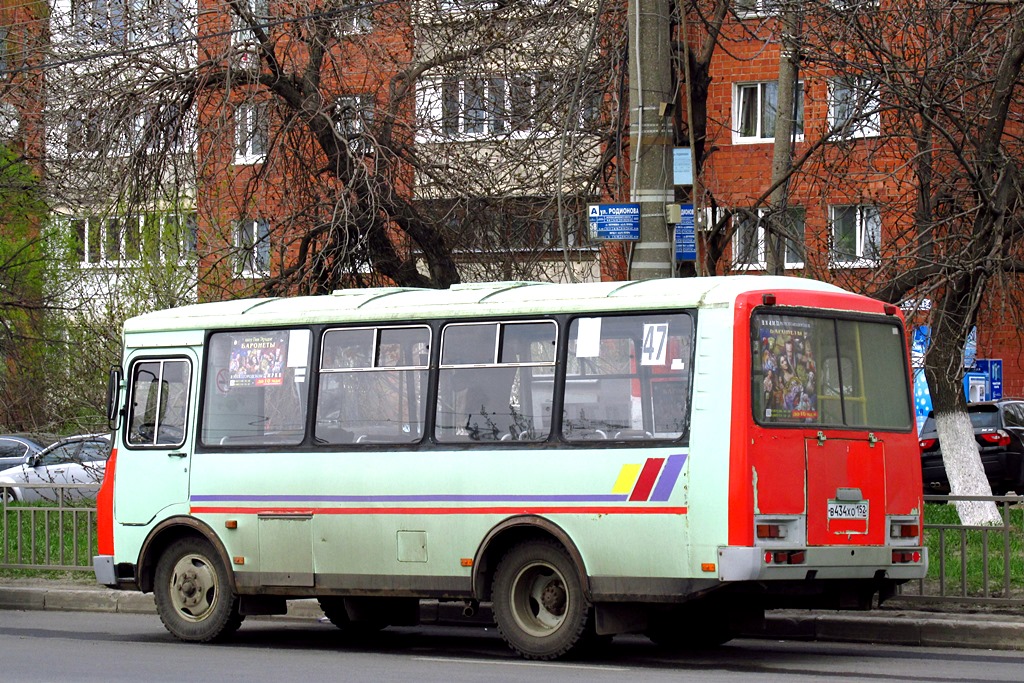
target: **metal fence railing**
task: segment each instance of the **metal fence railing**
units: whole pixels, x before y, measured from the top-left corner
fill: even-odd
[[[76,571],[92,571],[92,557],[96,552],[96,509],[94,499],[100,484],[18,484],[17,488],[27,502],[9,500],[5,487],[0,485],[0,511],[2,515],[2,529],[0,535],[0,569]]]
[[[1024,497],[933,496],[925,496],[925,544],[929,549],[930,566],[928,577],[901,585],[899,600],[919,604],[957,603],[1014,606],[1024,606]],[[23,489],[36,489],[43,499],[35,502],[9,502],[1,486],[2,535],[0,549],[0,569],[92,571],[91,558],[96,552],[96,510],[94,500],[99,485],[39,485],[18,485]],[[1002,523],[995,526],[968,526],[960,524],[953,501],[957,500],[991,500],[997,505]]]
[[[1012,606],[1024,606],[1024,498],[1016,496],[944,496],[926,495],[925,500],[925,542],[929,549],[930,566],[927,578],[904,584],[899,598],[915,603],[965,603]],[[954,501],[991,501],[996,504],[1002,523],[995,526],[969,526],[961,524],[955,509]]]

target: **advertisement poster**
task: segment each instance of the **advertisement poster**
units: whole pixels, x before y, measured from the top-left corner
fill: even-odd
[[[815,422],[818,418],[818,405],[816,391],[816,367],[813,352],[812,323],[808,320],[775,318],[760,320],[759,330],[764,417],[773,422]]]
[[[283,384],[285,364],[287,357],[287,332],[246,335],[239,334],[234,336],[229,369],[229,382],[231,387],[246,387],[277,386]]]

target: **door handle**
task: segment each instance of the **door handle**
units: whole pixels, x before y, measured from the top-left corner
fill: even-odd
[[[166,455],[169,457],[178,458],[183,458],[187,457],[187,453],[183,452],[170,452]]]

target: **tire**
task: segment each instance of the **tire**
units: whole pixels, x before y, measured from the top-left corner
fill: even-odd
[[[582,644],[592,620],[592,608],[584,593],[576,568],[564,549],[553,542],[533,541],[515,546],[503,557],[497,567],[492,588],[492,607],[499,632],[512,649],[527,659],[550,660],[566,655]]]
[[[154,591],[158,614],[168,631],[178,639],[190,642],[211,642],[226,639],[239,628],[244,618],[239,612],[239,598],[231,589],[228,573],[209,542],[198,538],[183,538],[171,544],[159,559],[156,569]]]

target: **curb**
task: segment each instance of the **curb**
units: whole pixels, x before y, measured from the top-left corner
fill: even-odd
[[[1014,619],[981,617],[975,618],[954,614],[935,614],[915,612],[887,612],[881,610],[872,614],[850,613],[824,613],[783,611],[767,614],[764,629],[744,634],[749,637],[860,643],[879,643],[909,646],[946,647],[1004,650],[1024,650],[1024,622]]]
[[[871,613],[823,612],[784,610],[769,612],[762,628],[745,632],[741,635],[748,638],[865,643],[882,643],[894,645],[1009,650],[1024,650],[1024,619],[1000,615],[935,613],[882,609]],[[31,586],[0,586],[0,610],[33,610],[107,612],[134,614],[157,614],[153,595],[102,588],[58,588]],[[472,625],[490,623],[485,608],[475,617],[463,617],[461,603],[440,603],[436,601],[422,601],[421,606],[422,623]],[[277,618],[317,620],[325,616],[315,599],[289,600],[287,614],[268,618]]]

